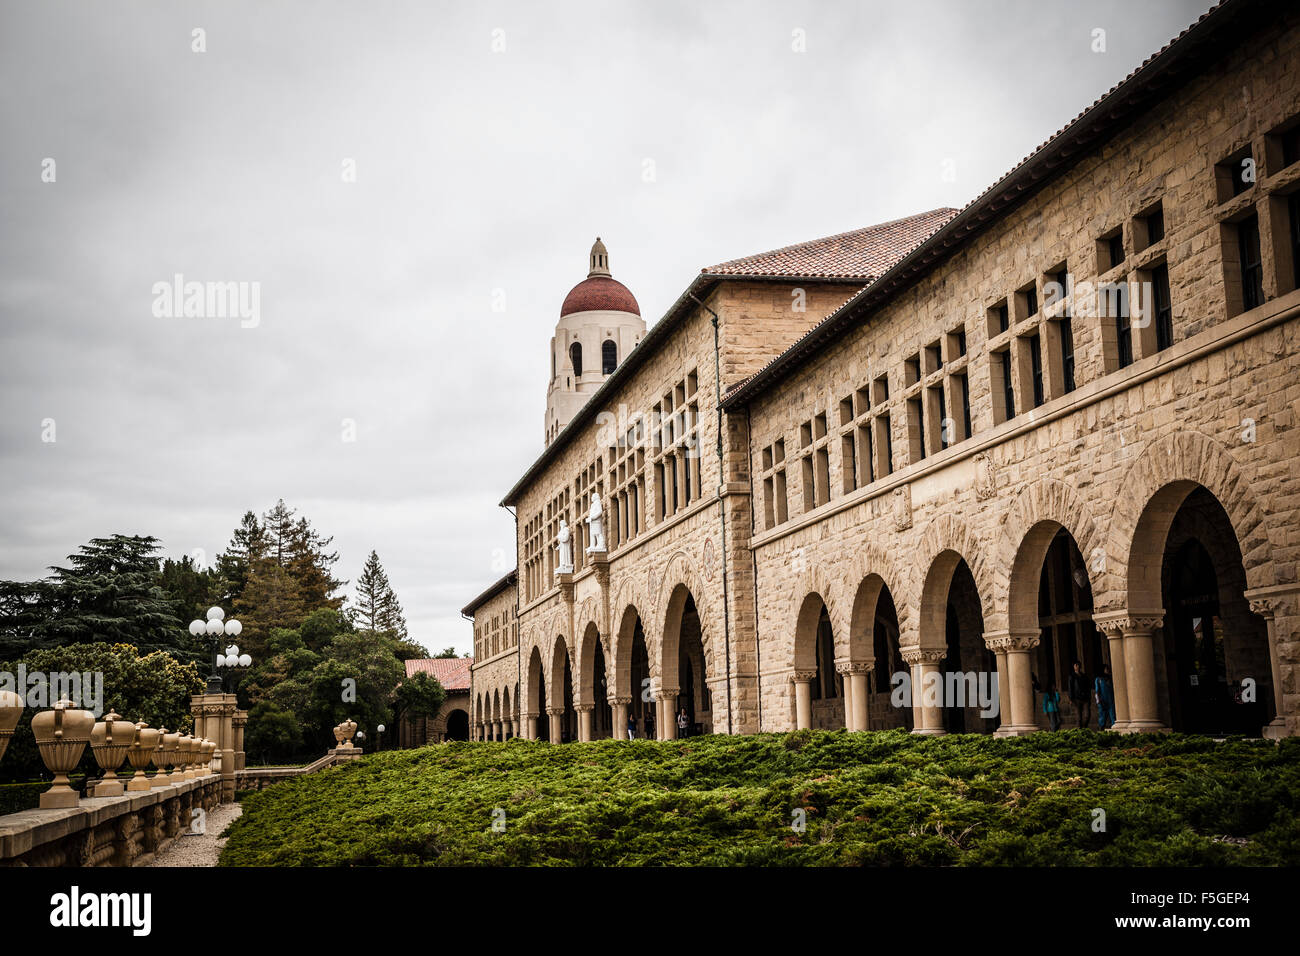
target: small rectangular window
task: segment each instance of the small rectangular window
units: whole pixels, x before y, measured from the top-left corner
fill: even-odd
[[[873,387],[873,393],[874,404],[879,405],[886,403],[889,399],[889,389],[888,380],[886,375],[881,375],[874,380]]]
[[[1250,147],[1245,147],[1217,165],[1215,169],[1216,185],[1219,202],[1225,202],[1251,188],[1255,182],[1255,164]]]
[[[858,471],[855,451],[854,438],[851,432],[841,437],[841,456],[842,488],[844,493],[848,493],[856,489],[857,485]]]
[[[953,375],[953,385],[958,403],[961,410],[961,425],[962,429],[957,440],[964,440],[970,437],[973,433],[972,429],[968,379],[965,373]]]
[[[907,404],[908,414],[909,448],[909,463],[914,463],[926,458],[926,447],[923,402],[918,398],[908,400]]]
[[[1293,272],[1293,288],[1300,288],[1300,191],[1290,195],[1287,199]]]
[[[1246,312],[1264,303],[1263,277],[1263,269],[1258,217],[1251,215],[1237,224],[1238,248],[1241,276],[1243,308]]]
[[[1043,405],[1045,399],[1042,354],[1039,335],[1026,336],[1030,365],[1030,370],[1034,408]]]
[[[1003,300],[989,308],[987,312],[987,333],[989,338],[993,338],[1009,329],[1010,321],[1009,309],[1007,301]]]
[[[1037,314],[1039,310],[1037,289],[1033,284],[1024,289],[1022,293],[1024,297],[1025,309],[1025,318],[1031,317]]]
[[[1156,345],[1157,351],[1169,348],[1173,343],[1171,295],[1167,265],[1161,264],[1152,271],[1151,275]]]
[[[919,381],[921,375],[920,356],[916,354],[905,360],[905,386],[909,386]]]
[[[1120,369],[1125,368],[1133,363],[1133,345],[1128,296],[1126,287],[1123,293],[1116,298],[1115,319],[1117,364]]]
[[[1064,393],[1068,393],[1074,390],[1076,386],[1075,371],[1075,357],[1071,317],[1067,315],[1059,322],[1059,329]]]
[[[1104,237],[1102,241],[1105,247],[1106,255],[1104,272],[1117,267],[1125,261],[1125,254],[1121,230],[1115,230],[1112,234]]]
[[[876,434],[874,443],[876,458],[875,477],[883,477],[892,473],[893,467],[891,416],[889,412],[883,412],[875,418],[873,425]]]

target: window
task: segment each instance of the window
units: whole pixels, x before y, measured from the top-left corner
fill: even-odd
[[[1038,407],[1042,405],[1045,399],[1042,356],[1040,338],[1037,334],[1024,337],[1024,341],[1027,347],[1030,368],[1031,388],[1033,399],[1033,407]]]
[[[1073,391],[1076,387],[1075,368],[1075,357],[1072,328],[1072,318],[1067,314],[1058,322],[1058,329],[1062,369],[1062,376],[1063,394]]]
[[[1014,417],[1015,413],[1012,366],[1010,351],[1007,347],[990,354],[990,376],[992,392],[994,423],[1000,424]]]
[[[785,446],[784,439],[778,439],[772,444],[763,449],[761,459],[761,486],[763,490],[763,508],[765,529],[770,529],[787,520],[788,514],[787,493],[785,475]]]
[[[912,385],[918,382],[921,376],[921,370],[920,359],[919,354],[906,359],[904,365],[904,387]]]
[[[1240,266],[1243,310],[1248,311],[1264,303],[1262,255],[1258,219],[1257,215],[1251,215],[1237,224],[1238,250]]]
[[[907,400],[907,417],[909,448],[909,463],[914,463],[924,459],[926,455],[926,447],[923,403],[919,397]]]
[[[955,398],[961,411],[961,418],[959,422],[961,430],[956,437],[957,442],[964,440],[972,435],[972,428],[969,395],[969,387],[967,375],[963,372],[953,376],[952,380]]]
[[[1118,227],[1098,240],[1098,273],[1104,273],[1121,265],[1126,259],[1122,231]]]
[[[826,503],[830,499],[829,476],[829,457],[826,414],[822,413],[803,423],[800,429],[801,441],[801,473],[803,481],[803,505],[806,512]]]
[[[1118,368],[1122,369],[1132,364],[1133,360],[1133,351],[1132,334],[1127,289],[1123,288],[1120,295],[1115,298],[1116,307],[1114,311],[1116,338],[1116,352]]]
[[[1003,300],[988,309],[987,314],[987,321],[988,337],[993,338],[1009,329],[1010,323],[1010,315],[1007,300]]]
[[[571,362],[575,378],[580,378],[582,374],[582,349],[580,343],[574,341],[569,348]]]
[[[943,363],[941,352],[940,343],[936,342],[925,347],[924,354],[925,363],[924,368],[925,375],[928,375],[940,369]]]
[[[666,394],[651,412],[658,427],[652,429],[655,439],[654,453],[657,459],[654,468],[657,489],[656,500],[656,518],[664,519],[697,500],[702,492],[700,423],[696,373],[692,371]]]
[[[1137,218],[1134,236],[1136,247],[1140,250],[1159,243],[1164,238],[1165,230],[1162,205],[1158,203]]]
[[[1300,192],[1290,194],[1287,201],[1289,214],[1290,234],[1290,242],[1292,255],[1293,277],[1293,287],[1300,288]]]
[[[1278,135],[1281,148],[1282,160],[1282,167],[1286,167],[1294,164],[1300,160],[1300,122]]]
[[[1223,203],[1245,192],[1255,184],[1255,165],[1251,149],[1248,145],[1215,166],[1216,188],[1219,202]]]
[[[1037,314],[1039,310],[1038,297],[1036,286],[1031,284],[1021,291],[1024,305],[1024,317],[1028,318]]]
[[[1152,271],[1151,276],[1156,344],[1157,351],[1169,348],[1173,343],[1172,314],[1170,286],[1167,265],[1161,264]]]
[[[645,492],[645,445],[646,429],[644,421],[638,414],[615,445],[608,449],[606,470],[610,488],[608,504],[611,513],[607,517],[609,547],[611,551],[637,536],[645,528],[644,496]]]
[[[948,361],[954,361],[966,355],[967,351],[967,343],[964,325],[948,333],[947,337],[948,357]]]
[[[602,343],[602,375],[610,375],[615,370],[618,361],[617,354],[617,345],[613,340],[607,339]]]

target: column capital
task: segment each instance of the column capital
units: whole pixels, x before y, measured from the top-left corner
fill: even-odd
[[[804,683],[809,682],[816,678],[818,672],[815,668],[810,670],[792,670],[789,680],[793,683]]]
[[[575,710],[580,714],[593,712],[595,704],[589,703],[585,703],[583,704],[575,704]]]
[[[655,691],[654,696],[656,700],[670,700],[676,697],[679,692],[679,688],[672,688],[662,687]]]
[[[924,648],[915,646],[900,647],[900,656],[904,662],[910,665],[921,663],[929,663],[936,664],[944,660],[947,655],[947,648]]]
[[[564,707],[546,707],[546,713],[551,716],[562,716],[564,713]]]
[[[875,663],[874,659],[870,659],[859,661],[846,660],[843,659],[835,661],[835,668],[838,674],[855,674],[868,673],[874,670]]]
[[[1041,629],[1009,629],[1005,630],[984,632],[983,637],[986,647],[995,652],[1028,652],[1039,645],[1041,637]]]
[[[607,702],[611,705],[630,705],[634,698],[630,695],[616,695],[614,696],[607,696]]]
[[[1277,615],[1294,613],[1297,598],[1300,594],[1300,584],[1286,584],[1244,590],[1243,595],[1249,603],[1251,612],[1270,620]]]
[[[1161,626],[1164,619],[1164,609],[1133,610],[1121,608],[1095,612],[1093,616],[1093,623],[1100,630],[1107,633],[1108,637],[1148,634]]]

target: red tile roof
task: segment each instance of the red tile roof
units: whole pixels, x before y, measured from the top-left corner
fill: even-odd
[[[453,658],[413,659],[405,660],[406,674],[409,677],[417,673],[426,673],[436,678],[447,691],[468,691],[470,687],[470,670],[474,662],[472,657]]]
[[[701,270],[703,274],[748,277],[829,278],[868,280],[881,274],[902,259],[904,255],[956,215],[957,209],[940,208],[907,217],[725,262]]]

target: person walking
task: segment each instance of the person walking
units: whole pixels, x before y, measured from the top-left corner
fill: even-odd
[[[677,719],[678,737],[683,739],[689,736],[689,722],[686,710],[683,707],[679,712]]]
[[[627,732],[627,739],[632,740],[636,739],[635,734],[635,718],[629,713],[626,730]]]
[[[1094,681],[1094,697],[1098,710],[1099,730],[1106,730],[1113,727],[1116,719],[1115,712],[1115,701],[1113,683],[1109,666],[1104,666],[1101,674]]]
[[[1059,730],[1061,722],[1059,708],[1061,696],[1050,681],[1043,693],[1043,711],[1048,717],[1050,728],[1053,732]]]
[[[1092,687],[1083,670],[1080,662],[1075,661],[1068,679],[1068,696],[1076,712],[1078,729],[1087,727],[1090,722],[1091,700]]]

